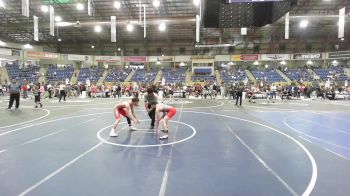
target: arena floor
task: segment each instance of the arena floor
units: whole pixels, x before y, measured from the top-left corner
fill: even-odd
[[[170,125],[169,140],[159,141],[156,134],[149,129],[149,119],[142,105],[135,111],[141,122],[135,126],[139,130],[130,132],[125,127],[126,119],[122,120],[119,138],[109,138],[108,134],[113,121],[112,108],[119,100],[111,99],[69,99],[65,102],[58,103],[57,99],[43,101],[44,109],[33,109],[33,100],[21,100],[20,111],[6,110],[8,99],[0,96],[0,141],[0,195],[86,195],[161,196],[165,195],[174,196],[186,195],[197,196],[210,195],[214,196],[295,195],[349,195],[350,163],[350,101],[283,101],[267,104],[265,100],[258,100],[256,104],[244,102],[242,107],[236,107],[231,100],[186,100],[180,99],[174,102],[178,111]]]

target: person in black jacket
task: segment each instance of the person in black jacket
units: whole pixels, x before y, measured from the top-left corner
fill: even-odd
[[[238,106],[238,101],[240,98],[240,107],[242,104],[242,97],[244,89],[244,88],[243,84],[239,84],[238,89],[237,87],[236,98],[236,104],[234,105]]]

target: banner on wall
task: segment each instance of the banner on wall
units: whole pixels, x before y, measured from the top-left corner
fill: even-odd
[[[123,61],[126,62],[146,62],[147,60],[148,59],[144,56],[125,56],[127,57],[123,57]]]
[[[121,61],[121,57],[119,56],[95,56],[95,61],[100,62],[119,62]]]
[[[231,61],[255,61],[259,60],[259,54],[242,54],[240,55],[232,55],[231,57]]]
[[[339,52],[332,52],[328,53],[328,58],[331,59],[341,59],[350,58],[350,51],[343,51]]]
[[[231,59],[230,55],[216,55],[215,57],[215,61],[231,61]]]
[[[306,60],[319,59],[323,59],[323,54],[321,53],[295,53],[297,54],[293,54],[293,60]]]
[[[167,62],[173,62],[174,60],[174,56],[160,56],[159,58],[158,56],[158,61]]]
[[[191,56],[175,56],[174,59],[175,57],[175,62],[186,62],[191,61]]]
[[[195,60],[206,59],[215,59],[215,56],[209,56],[203,55],[199,55],[197,56],[191,56],[191,60]]]
[[[0,55],[3,55],[12,56],[12,50],[10,49],[0,48]]]
[[[56,53],[40,52],[28,52],[30,51],[26,52],[26,56],[30,58],[45,59],[60,59],[60,54]]]
[[[75,61],[92,61],[92,57],[88,55],[80,55],[68,54],[67,57],[68,60]]]
[[[261,54],[261,56],[260,60],[263,61],[275,61],[290,60],[290,54]]]

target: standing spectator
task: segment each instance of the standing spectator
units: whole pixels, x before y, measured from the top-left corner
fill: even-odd
[[[41,92],[40,91],[41,87],[40,89],[40,84],[39,82],[36,86],[35,83],[32,88],[32,91],[35,97],[35,105],[36,103],[35,108],[39,107],[38,106],[39,103],[40,107],[42,107],[42,105],[40,101]]]
[[[21,87],[22,91],[24,100],[25,99],[28,97],[27,91],[28,89],[27,90],[27,86],[24,82],[24,85],[23,83]]]
[[[0,93],[3,97],[4,95],[3,90],[3,86],[0,82]]]
[[[17,83],[16,79],[12,79],[11,83],[8,87],[10,95],[10,97],[8,109],[12,109],[11,108],[13,104],[14,100],[16,100],[16,104],[15,109],[17,110],[19,108],[20,100],[20,95],[21,85]]]
[[[59,101],[60,103],[63,96],[64,100],[65,102],[66,100],[66,87],[63,82],[59,87],[60,95],[59,97]]]
[[[242,84],[238,84],[240,85],[238,86],[236,96],[237,96],[236,99],[236,104],[234,105],[238,106],[238,101],[240,98],[240,107],[242,104],[242,100],[243,92],[244,88]]]

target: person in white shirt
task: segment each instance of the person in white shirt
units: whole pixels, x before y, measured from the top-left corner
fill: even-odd
[[[63,83],[59,85],[59,90],[60,94],[59,101],[60,103],[63,96],[64,101],[66,101],[66,87]]]

